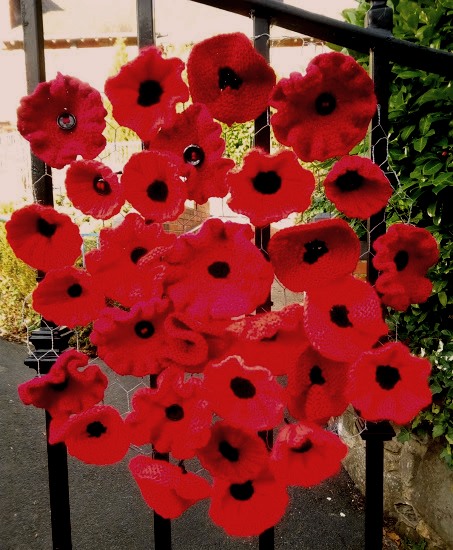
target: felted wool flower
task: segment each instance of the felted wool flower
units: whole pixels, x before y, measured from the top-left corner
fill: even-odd
[[[234,211],[249,217],[251,223],[255,226],[261,227],[280,220],[295,212],[303,212],[308,208],[315,185],[314,175],[300,165],[292,151],[282,151],[274,155],[269,155],[259,149],[253,149],[245,156],[242,168],[227,175],[227,182],[231,196],[228,202],[229,207]]]
[[[189,372],[201,372],[197,367],[205,363],[208,358],[208,343],[202,334],[192,329],[188,324],[184,322],[184,316],[177,313],[171,313],[166,318],[164,324],[167,336],[166,357],[182,368]]]
[[[88,464],[104,465],[116,463],[123,459],[129,448],[130,443],[126,426],[117,409],[110,406],[96,406],[79,414],[71,416],[65,423],[52,430],[52,423],[49,437],[49,441],[52,445],[61,441],[65,443],[69,454]]]
[[[82,239],[78,228],[68,215],[60,213],[50,206],[44,206],[36,203],[23,207],[12,214],[10,219],[6,224],[6,236],[9,243],[16,256],[33,268],[46,271],[72,264],[81,254]]]
[[[18,393],[21,400],[24,404],[46,409],[52,417],[68,415],[81,412],[93,406],[103,399],[105,390],[108,384],[108,379],[97,365],[88,365],[88,356],[73,349],[62,352],[47,374],[28,381],[18,386]]]
[[[212,412],[200,390],[201,386],[201,380],[193,377],[184,382],[184,372],[177,368],[167,368],[158,376],[156,389],[146,388],[139,389],[134,394],[132,400],[132,411],[125,420],[131,430],[131,441],[137,445],[152,443],[157,452],[162,453],[171,452],[174,457],[180,459],[187,459],[195,456],[197,449],[204,446],[209,441]]]
[[[361,66],[351,57],[338,52],[331,52],[318,55],[308,64],[305,76],[293,71],[289,78],[282,78],[273,90],[269,105],[278,110],[271,118],[271,123],[277,140],[284,145],[292,147],[299,158],[307,163],[316,160],[322,161],[332,157],[348,154],[353,147],[365,137],[369,124],[376,110],[376,99],[372,80]]]
[[[240,356],[231,356],[218,363],[211,363],[205,368],[204,389],[206,398],[212,408],[218,415],[232,424],[255,431],[272,429],[283,420],[283,389],[272,375],[268,369],[258,366],[246,366]]]
[[[249,225],[243,225],[214,218],[205,221],[198,232],[180,236],[174,246],[164,258],[167,263],[165,284],[167,293],[173,302],[176,310],[185,310],[188,315],[198,318],[224,319],[249,313],[265,301],[273,281],[273,270],[261,253],[251,242],[253,233]]]
[[[68,197],[76,208],[86,214],[98,219],[106,220],[119,213],[119,212],[125,201],[123,190],[119,182],[116,174],[108,167],[102,163],[94,160],[81,160],[72,162],[68,168],[66,175],[65,184]]]
[[[307,294],[305,305],[305,328],[306,334],[312,346],[322,355],[330,359],[342,362],[355,361],[361,353],[370,349],[380,338],[388,333],[388,328],[383,319],[382,308],[378,297],[372,286],[365,282],[350,276],[317,290],[310,290]]]
[[[409,422],[425,407],[431,403],[432,397],[428,382],[431,369],[429,359],[412,356],[409,349],[399,342],[393,342],[372,350],[363,354],[351,368],[347,388],[347,395],[350,401],[365,419],[372,421],[390,420],[398,424],[404,424]]]
[[[376,282],[376,289],[381,295],[381,299],[384,304],[400,311],[406,310],[411,303],[422,303],[428,299],[432,290],[432,283],[426,276],[427,270],[439,260],[439,251],[437,243],[433,236],[426,229],[415,227],[407,224],[399,223],[389,226],[387,233],[376,239],[374,246],[376,254],[373,260],[373,266],[382,272]]]
[[[212,492],[212,496],[209,514],[213,522],[223,528],[228,535],[242,537],[257,536],[280,521],[286,509],[289,500],[285,484],[275,479],[269,468],[265,468],[257,476],[242,483],[233,483],[223,478],[215,478]]]
[[[278,479],[285,484],[306,487],[317,485],[326,479],[340,473],[341,461],[347,454],[347,447],[334,433],[323,430],[316,424],[304,421],[303,423],[286,425],[282,428],[277,437],[272,450],[271,461],[272,469]]]
[[[187,186],[188,198],[194,201],[198,204],[203,204],[207,202],[210,197],[223,197],[228,193],[228,189],[226,179],[228,173],[233,168],[235,164],[233,160],[226,158],[221,158],[216,160],[212,160],[195,167],[191,167],[189,175],[186,182]]]
[[[164,59],[159,48],[151,46],[142,49],[136,58],[122,67],[117,75],[106,80],[105,87],[105,92],[113,107],[113,116],[119,124],[130,128],[136,132],[142,140],[148,140],[155,136],[161,127],[175,116],[175,107],[178,102],[186,102],[189,98],[188,88],[181,78],[181,73],[184,68],[184,63],[178,58]]]
[[[197,44],[192,48],[187,64],[187,70],[189,86],[193,101],[206,104],[214,118],[229,125],[235,122],[246,122],[254,119],[264,112],[268,104],[269,97],[276,80],[275,73],[265,60],[253,47],[248,37],[241,33],[219,34]]]
[[[44,278],[35,289],[32,296],[33,309],[39,313],[47,320],[56,324],[73,328],[78,325],[85,325],[97,318],[100,312],[105,305],[105,297],[98,289],[89,273],[83,270],[69,266],[49,271]]]
[[[206,480],[195,474],[183,471],[180,467],[162,460],[155,460],[148,456],[140,455],[133,458],[129,463],[129,468],[140,489],[143,498],[147,505],[163,518],[172,519],[177,518],[191,506],[199,501],[211,496],[211,486]]]
[[[197,455],[202,465],[214,477],[222,478],[237,483],[243,483],[257,476],[262,469],[268,465],[269,456],[264,442],[255,432],[246,430],[223,421],[219,421],[213,425],[210,439],[206,446],[198,450]]]
[[[295,226],[283,229],[274,234],[270,240],[268,248],[269,255],[277,277],[285,287],[295,292],[308,291],[312,289],[319,289],[348,274],[352,274],[357,265],[360,255],[360,241],[353,230],[346,221],[339,219],[329,219]]]
[[[345,156],[335,164],[324,180],[324,186],[326,197],[333,202],[337,209],[348,217],[354,218],[365,219],[385,208],[393,192],[389,181],[382,170],[368,158],[356,156]]]
[[[171,310],[171,306],[168,300],[156,298],[147,302],[140,302],[136,304],[128,311],[116,308],[104,308],[94,323],[93,330],[90,336],[91,342],[97,346],[97,352],[100,358],[113,370],[118,374],[142,377],[149,374],[157,374],[162,368],[159,360],[164,357],[166,344],[166,333],[163,326],[166,316]]]
[[[57,77],[51,81],[39,83],[32,94],[21,99],[17,112],[18,117],[17,126],[19,131],[24,138],[30,142],[30,146],[34,154],[51,167],[60,169],[74,160],[79,154],[84,158],[93,159],[105,148],[106,140],[102,133],[105,127],[105,117],[107,113],[103,106],[100,93],[88,84],[81,81],[74,77],[57,73]]]

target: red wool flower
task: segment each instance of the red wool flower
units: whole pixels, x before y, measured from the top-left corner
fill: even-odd
[[[140,51],[138,57],[123,66],[117,75],[108,79],[105,84],[105,92],[113,107],[113,116],[119,124],[130,128],[136,132],[142,140],[148,140],[154,137],[162,126],[175,116],[175,107],[178,102],[186,102],[189,98],[189,93],[186,85],[181,78],[181,73],[184,68],[184,63],[178,58],[163,59],[161,51],[157,47],[151,46]]]
[[[213,410],[220,416],[232,424],[255,431],[272,429],[283,420],[283,390],[269,370],[258,366],[247,366],[239,356],[232,356],[217,364],[211,363],[204,370],[205,377],[204,382],[205,395]]]
[[[119,212],[125,201],[122,187],[119,182],[117,176],[111,169],[100,162],[92,160],[73,161],[69,167],[66,174],[65,184],[68,197],[76,208],[80,210],[85,214],[89,215],[97,219],[107,220]]]
[[[103,399],[105,390],[108,384],[108,380],[97,365],[88,365],[88,357],[84,354],[73,349],[62,352],[47,374],[28,381],[18,386],[18,394],[24,404],[46,409],[52,417],[69,415],[81,412],[95,405]]]
[[[35,269],[46,271],[72,264],[81,254],[82,239],[78,228],[68,215],[57,212],[53,207],[36,204],[31,204],[13,212],[11,218],[6,224],[6,234],[8,242],[16,256]]]
[[[269,155],[258,149],[254,149],[245,156],[242,170],[235,172],[230,172],[227,176],[227,181],[231,195],[228,204],[233,211],[248,216],[253,225],[261,227],[280,220],[295,212],[304,212],[311,203],[311,195],[315,187],[315,179],[312,173],[301,166],[292,151],[282,151],[274,155]]]
[[[29,141],[33,153],[51,167],[60,169],[74,160],[79,154],[84,158],[93,159],[105,148],[106,140],[102,134],[105,127],[105,117],[107,113],[103,106],[100,93],[89,85],[71,76],[67,76],[57,73],[57,77],[53,80],[40,83],[32,94],[23,98],[17,111],[18,119],[17,125],[19,131],[24,138]]]
[[[326,197],[333,202],[337,209],[347,216],[353,218],[366,219],[384,208],[392,194],[392,189],[389,181],[382,170],[368,158],[356,156],[345,156],[336,163],[326,177],[324,183]]]
[[[228,188],[226,178],[229,171],[233,168],[235,164],[233,160],[225,158],[218,159],[206,162],[196,167],[191,167],[186,183],[187,185],[188,198],[195,201],[198,204],[203,204],[207,202],[210,197],[224,197],[228,192]]]
[[[365,137],[369,124],[376,110],[376,99],[372,80],[361,66],[351,57],[338,52],[331,52],[318,55],[308,64],[305,77],[293,71],[289,78],[282,78],[274,88],[269,104],[278,110],[272,117],[271,122],[277,140],[284,145],[292,147],[299,158],[308,162],[315,160],[323,161],[331,157],[348,154],[353,147]]]
[[[133,458],[129,464],[129,468],[140,489],[143,498],[147,505],[163,518],[176,519],[191,506],[199,501],[211,496],[211,486],[206,480],[190,472],[185,472],[180,467],[161,460],[156,460],[144,455],[140,455]]]
[[[348,399],[366,420],[374,421],[389,420],[401,425],[409,422],[425,407],[431,403],[432,397],[428,382],[431,366],[428,359],[413,356],[403,344],[397,342],[387,344],[363,354],[351,368],[347,390]]]
[[[265,60],[253,47],[248,37],[241,33],[219,34],[197,44],[192,48],[187,64],[187,70],[189,86],[193,101],[206,104],[214,118],[229,125],[235,122],[245,122],[255,119],[264,112],[268,104],[269,97],[276,80],[275,73]]]
[[[105,305],[105,297],[99,290],[89,274],[85,271],[72,267],[66,267],[48,272],[45,277],[33,292],[33,308],[47,320],[56,324],[73,328],[78,325],[85,325],[97,318],[100,312]]]
[[[269,255],[277,277],[285,287],[295,292],[306,291],[323,287],[353,272],[357,265],[360,255],[360,243],[355,233],[345,220],[338,219],[329,219],[295,226],[280,230],[270,240],[268,249]]]
[[[334,434],[324,430],[312,423],[306,422],[297,424],[291,424],[282,428],[277,437],[272,452],[271,462],[275,476],[285,484],[306,487],[310,487],[316,485],[340,472],[341,460],[347,455],[347,446]]]

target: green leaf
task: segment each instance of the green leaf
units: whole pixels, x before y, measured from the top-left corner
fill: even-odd
[[[422,137],[415,140],[414,139],[413,145],[414,149],[419,152],[422,152],[425,147],[426,147],[428,140],[426,137]]]
[[[424,175],[433,175],[440,171],[443,167],[443,163],[437,160],[430,160],[423,165],[423,169],[422,170]]]
[[[448,299],[447,294],[444,292],[440,292],[438,295],[439,303],[440,301],[441,305],[445,307],[447,305]]]
[[[438,437],[444,434],[445,430],[445,428],[443,425],[437,424],[436,424],[433,429],[432,434],[433,438]]]
[[[404,128],[401,132],[400,136],[403,141],[407,141],[409,136],[410,136],[415,129],[415,125],[411,125]]]

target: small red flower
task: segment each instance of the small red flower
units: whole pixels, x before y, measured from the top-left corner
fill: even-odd
[[[97,219],[108,219],[115,215],[119,212],[125,201],[122,187],[119,182],[117,176],[111,169],[100,162],[92,160],[73,161],[69,167],[66,174],[65,184],[68,197],[76,208],[80,210],[85,214],[89,215]]]
[[[348,154],[353,147],[365,137],[369,124],[376,110],[376,99],[373,88],[373,82],[364,69],[351,57],[338,52],[331,52],[318,55],[308,64],[305,77],[295,72],[288,78],[282,78],[274,88],[269,104],[278,110],[272,117],[271,122],[277,140],[284,145],[292,147],[299,158],[308,162],[315,160],[323,161],[331,157]]]
[[[326,197],[333,202],[337,209],[348,217],[354,218],[365,219],[385,208],[393,192],[389,181],[382,170],[368,158],[356,156],[345,156],[336,163],[326,177],[324,183]]]
[[[246,366],[241,358],[237,356],[232,356],[217,364],[211,363],[205,369],[204,389],[206,398],[215,412],[220,416],[232,424],[255,431],[272,429],[283,420],[283,390],[269,370],[258,366]]]
[[[345,220],[338,219],[328,219],[306,224],[299,225],[280,230],[270,240],[268,249],[272,265],[278,278],[284,286],[295,292],[306,291],[323,287],[340,278],[353,272],[357,265],[360,255],[360,243],[355,233]]]
[[[190,90],[194,102],[198,102],[206,104],[214,118],[229,125],[235,122],[245,122],[256,118],[265,111],[268,104],[269,97],[276,80],[275,73],[265,60],[253,47],[248,37],[241,33],[219,34],[200,42],[193,47],[187,63],[187,71]]]
[[[73,328],[78,325],[85,325],[97,318],[100,312],[105,305],[105,297],[99,290],[89,274],[85,271],[72,267],[66,267],[49,271],[33,293],[33,308],[47,320],[56,324]]]
[[[163,518],[176,519],[191,506],[199,501],[211,496],[211,486],[206,480],[190,472],[185,472],[180,467],[161,460],[156,460],[144,455],[140,455],[133,458],[129,464],[129,468],[140,489],[143,498],[147,505]]]
[[[81,254],[82,239],[78,228],[68,215],[57,212],[53,207],[36,204],[31,204],[16,211],[12,214],[11,218],[6,224],[7,239],[16,256],[35,269],[46,271],[72,264]]]
[[[402,343],[394,342],[372,350],[363,354],[351,368],[347,390],[349,400],[365,419],[372,421],[390,420],[398,424],[404,424],[409,422],[425,407],[431,403],[432,397],[428,382],[431,366],[428,359],[412,356],[409,350]]]
[[[199,372],[199,366],[204,364],[208,358],[208,344],[206,338],[199,332],[195,330],[185,322],[185,318],[181,314],[173,313],[168,315],[165,321],[165,328],[168,338],[166,349],[166,357],[177,365],[190,372]]]
[[[312,173],[301,166],[296,157],[291,151],[282,151],[274,155],[269,155],[258,149],[254,149],[245,156],[242,170],[227,174],[227,181],[231,195],[228,204],[233,211],[248,216],[252,224],[256,226],[264,226],[282,219],[294,212],[304,212],[310,204],[312,193],[315,187],[315,179]]]
[[[138,57],[123,66],[117,75],[108,79],[105,84],[105,92],[113,107],[113,116],[119,124],[130,128],[136,132],[142,140],[148,140],[154,137],[162,126],[175,116],[175,105],[179,102],[186,102],[189,98],[189,93],[186,85],[180,77],[185,64],[178,58],[163,59],[161,51],[157,47],[151,46],[140,51]]]
[[[234,166],[234,161],[226,158],[221,158],[216,160],[212,160],[204,163],[202,165],[190,168],[190,172],[187,178],[187,186],[188,198],[195,201],[198,204],[203,204],[207,202],[210,197],[224,197],[228,192],[228,188],[226,180],[227,174]]]
[[[104,149],[106,140],[102,134],[105,127],[105,117],[107,113],[103,106],[100,93],[89,85],[71,76],[67,76],[57,73],[57,77],[51,81],[40,83],[32,94],[23,98],[17,111],[18,117],[17,127],[19,131],[24,138],[30,142],[30,146],[34,154],[50,166],[59,169],[70,163],[79,155],[85,158],[91,159],[95,157]]]
[[[47,374],[28,381],[18,386],[19,397],[24,404],[46,409],[52,417],[69,415],[81,412],[95,405],[103,399],[105,390],[108,384],[108,380],[97,365],[88,365],[88,356],[71,348],[60,355]]]

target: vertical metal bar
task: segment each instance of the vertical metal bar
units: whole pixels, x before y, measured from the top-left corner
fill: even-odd
[[[137,0],[136,4],[137,22],[137,38],[139,49],[156,44],[155,43],[154,6],[153,0]]]

